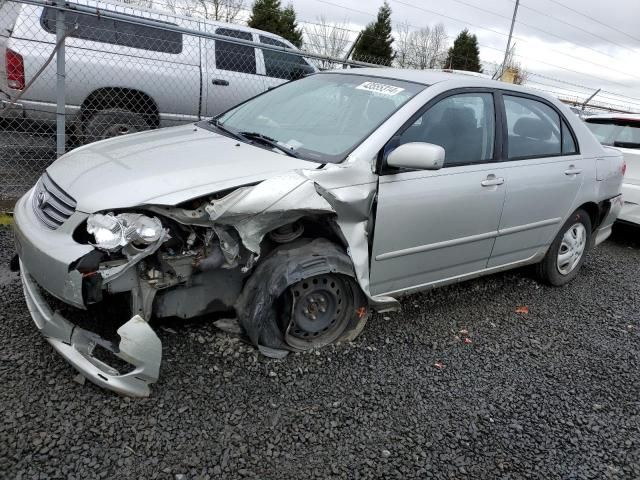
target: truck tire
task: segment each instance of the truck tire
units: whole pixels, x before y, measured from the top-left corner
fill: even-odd
[[[536,267],[538,277],[544,282],[553,286],[561,286],[567,284],[576,277],[585,260],[589,248],[591,244],[591,235],[592,229],[590,217],[586,211],[579,209],[570,216],[558,233],[542,261]]]
[[[83,144],[91,143],[99,140],[147,130],[151,127],[147,122],[142,114],[123,109],[107,109],[97,111],[87,120],[84,126],[84,135]]]

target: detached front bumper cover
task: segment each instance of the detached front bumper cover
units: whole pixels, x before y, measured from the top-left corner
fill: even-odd
[[[40,293],[40,289],[21,264],[21,277],[27,306],[35,323],[50,344],[76,369],[90,381],[99,386],[121,394],[136,397],[145,397],[150,395],[150,385],[158,380],[162,353],[161,341],[145,320],[137,314],[116,331],[121,339],[118,346],[100,337],[96,334],[76,326],[62,316],[57,312],[53,312]],[[108,350],[119,358],[135,367],[131,372],[123,374],[92,355],[97,344]]]

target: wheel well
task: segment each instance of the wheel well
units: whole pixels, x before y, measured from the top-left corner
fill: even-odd
[[[155,102],[150,96],[143,92],[138,90],[118,87],[100,88],[91,93],[85,100],[81,106],[81,112],[80,119],[82,123],[86,122],[92,115],[96,111],[112,108],[119,108],[143,114],[148,124],[152,127],[159,127],[159,113],[158,108]]]
[[[578,208],[585,210],[589,215],[592,228],[593,232],[599,225],[602,219],[603,213],[603,209],[595,203],[591,202],[587,202]]]
[[[346,250],[348,245],[334,221],[333,215],[320,215],[318,216],[305,216],[292,223],[302,224],[303,230],[300,236],[308,240],[320,238],[323,238],[335,244],[340,246]],[[279,245],[278,243],[273,241],[269,232],[264,238],[261,245],[261,255],[265,255]]]

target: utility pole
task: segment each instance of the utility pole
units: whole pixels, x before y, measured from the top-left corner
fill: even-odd
[[[505,51],[504,58],[499,70],[496,72],[496,76],[499,72],[498,78],[501,78],[504,72],[505,64],[507,60],[511,47],[511,41],[517,14],[520,0],[515,0],[515,5],[509,33],[507,45]]]
[[[601,91],[601,88],[598,88],[591,96],[586,99],[582,105],[582,111],[584,111],[589,102]]]

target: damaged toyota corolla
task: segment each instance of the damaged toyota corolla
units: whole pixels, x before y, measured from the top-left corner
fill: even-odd
[[[215,312],[233,316],[241,334],[264,354],[275,357],[356,338],[371,312],[398,308],[400,295],[533,263],[542,279],[553,285],[563,285],[577,275],[589,248],[605,240],[622,205],[619,194],[624,166],[620,152],[601,146],[581,122],[558,101],[515,86],[456,74],[385,69],[354,69],[315,74],[264,93],[211,120],[106,140],[76,149],[55,161],[15,207],[15,239],[26,300],[34,321],[52,346],[90,381],[122,394],[145,397],[159,374],[162,346],[150,324],[162,317],[189,318]],[[116,325],[117,334],[110,338],[80,326],[73,315],[125,299],[130,310]],[[117,367],[95,352],[99,347],[128,368]]]

